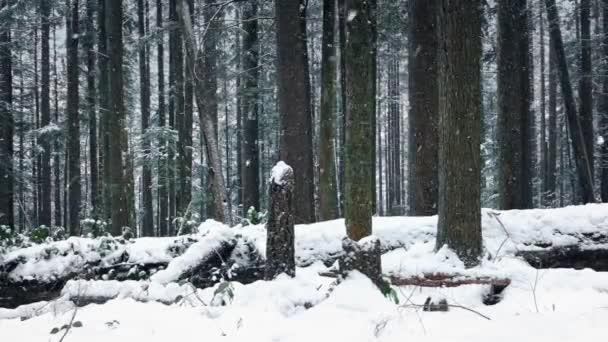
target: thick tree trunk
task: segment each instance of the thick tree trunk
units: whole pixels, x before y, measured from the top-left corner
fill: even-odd
[[[101,216],[105,221],[109,222],[112,212],[111,207],[112,189],[109,184],[112,184],[110,168],[111,163],[110,156],[110,147],[109,124],[111,114],[110,110],[109,93],[109,65],[106,17],[106,0],[98,0],[97,5],[98,54],[97,57],[99,71],[98,80],[99,110],[100,121],[99,136],[101,144],[99,151],[101,162],[101,179],[104,186],[101,187],[103,206]]]
[[[441,0],[439,14],[439,68],[439,181],[437,250],[448,244],[468,267],[477,264],[482,251],[480,190],[481,176],[480,142],[481,136],[481,75],[480,68],[481,46],[481,1],[477,0],[473,1]]]
[[[126,117],[123,99],[123,46],[122,29],[123,11],[121,2],[110,1],[106,3],[106,24],[108,39],[108,49],[109,63],[108,67],[109,77],[109,111],[108,115],[110,175],[111,199],[111,226],[110,231],[112,235],[120,235],[124,227],[128,227],[130,217],[128,200],[127,162],[123,157],[123,152],[128,149],[123,145],[126,141],[124,134],[125,121]],[[125,153],[124,158],[129,157]]]
[[[320,211],[319,215],[321,220],[330,220],[338,217],[338,207],[335,154],[334,149],[335,135],[336,101],[336,49],[334,41],[334,34],[336,15],[335,11],[336,7],[336,0],[323,0],[323,25],[321,75],[321,99],[319,155],[319,191]]]
[[[388,125],[390,142],[389,145],[390,161],[389,168],[391,182],[388,200],[388,209],[389,215],[402,215],[401,184],[402,184],[401,165],[401,130],[399,80],[399,48],[393,43],[389,43],[388,82]]]
[[[313,133],[311,111],[310,86],[305,25],[305,0],[275,1],[275,7],[277,38],[277,69],[278,105],[280,116],[280,158],[294,168],[296,182],[293,195],[298,199],[299,204],[295,209],[295,223],[310,223],[315,221],[313,152],[312,137]]]
[[[152,194],[152,177],[149,157],[150,149],[150,145],[149,141],[146,137],[146,132],[150,124],[150,78],[149,67],[147,63],[147,54],[150,47],[142,41],[146,36],[146,30],[145,19],[147,12],[147,0],[138,0],[138,31],[140,40],[139,57],[140,91],[141,119],[141,128],[143,137],[142,142],[142,151],[144,155],[143,161],[141,186],[142,198],[142,209],[141,232],[142,236],[154,236],[154,224],[153,220],[154,216]]]
[[[59,148],[59,142],[56,140],[54,144],[54,150],[56,151],[53,157],[54,197],[54,225],[61,227],[63,226],[62,218],[61,181],[61,170]],[[58,74],[57,66],[56,31],[56,27],[54,23],[53,28],[53,50],[54,92],[54,123],[59,126],[59,111]]]
[[[242,58],[243,64],[241,100],[242,130],[242,143],[241,158],[243,159],[241,172],[243,209],[244,215],[247,215],[247,211],[252,207],[259,211],[260,210],[259,191],[260,186],[259,181],[258,116],[258,61],[259,57],[258,22],[256,19],[258,11],[256,2],[249,2],[242,5],[243,31],[243,45]]]
[[[68,199],[67,204],[68,208],[67,225],[69,235],[74,236],[80,234],[81,175],[80,174],[80,134],[79,101],[79,68],[78,64],[79,24],[79,0],[68,0],[70,10],[67,14],[67,25],[68,29],[66,37],[67,59],[67,133],[68,172],[65,185],[68,190]]]
[[[543,11],[543,4],[542,0],[539,4],[539,18],[540,62],[540,171],[540,203],[541,207],[547,206],[548,202],[547,182],[549,177],[548,172],[548,146],[546,134],[547,129],[546,118],[546,93],[545,76],[546,72],[545,53],[545,35]]]
[[[269,200],[270,200],[268,221],[266,225],[267,234],[266,253],[265,279],[270,280],[282,273],[295,277],[295,258],[294,227],[295,213],[294,192],[295,182],[293,169],[288,165],[283,162],[279,162],[272,170],[272,175],[269,186]]]
[[[601,146],[600,160],[601,170],[601,198],[603,202],[608,202],[608,0],[603,0],[603,27],[602,50],[602,56],[604,59],[602,76],[602,92],[600,98],[601,106],[599,124],[599,129],[604,143]]]
[[[579,184],[581,190],[582,202],[587,203],[595,201],[593,190],[593,171],[590,163],[592,159],[589,154],[590,152],[586,146],[582,121],[578,114],[576,109],[564,47],[560,26],[558,10],[555,4],[555,0],[545,0],[550,33],[556,55],[556,65],[559,72],[560,82],[566,115],[568,120],[569,132],[571,138]]]
[[[186,50],[187,66],[188,72],[193,79],[196,93],[196,101],[199,111],[199,118],[204,136],[206,149],[206,155],[210,165],[211,177],[213,180],[212,184],[213,200],[213,218],[219,221],[223,222],[225,218],[224,206],[225,200],[225,183],[222,171],[217,136],[217,127],[214,123],[212,116],[213,112],[208,110],[214,105],[207,102],[210,97],[207,97],[209,90],[205,87],[205,83],[198,74],[207,69],[202,60],[196,57],[200,52],[197,47],[189,9],[184,0],[178,0],[177,7],[179,21],[182,31]],[[215,103],[215,109],[217,109],[217,103]]]
[[[50,124],[50,48],[49,44],[50,32],[50,24],[49,20],[51,3],[48,1],[40,1],[41,39],[41,98],[40,107],[41,119],[40,123],[42,129]],[[51,197],[51,150],[50,138],[48,134],[41,136],[40,143],[42,150],[40,176],[41,180],[40,207],[40,224],[49,227],[51,226],[51,206],[52,202]]]
[[[11,37],[10,26],[8,22],[1,22],[0,25],[0,225],[5,225],[10,227],[14,227],[14,192],[13,153],[13,144],[14,122],[12,111],[12,72],[11,49]],[[8,0],[0,0],[0,11],[8,6]]]
[[[532,207],[532,183],[530,178],[532,174],[531,166],[527,161],[533,151],[529,148],[530,130],[530,88],[528,84],[530,82],[528,22],[527,0],[499,0],[498,5],[498,51],[497,58],[498,76],[497,80],[498,96],[498,126],[497,141],[499,148],[498,165],[499,163],[498,179],[499,207],[504,210],[513,209],[524,209]]]
[[[408,117],[409,121],[409,143],[408,164],[409,176],[408,187],[410,215],[420,216],[425,215],[433,215],[437,213],[438,169],[438,72],[437,55],[438,51],[437,28],[438,0],[415,0],[410,2],[409,63],[409,92],[410,112]]]
[[[373,126],[376,108],[375,95],[375,53],[371,52],[376,50],[375,28],[376,22],[376,1],[355,0],[347,2],[347,13],[356,13],[353,19],[346,22],[345,62],[346,66],[346,92],[347,96],[346,107],[345,196],[345,217],[348,237],[356,242],[372,233],[372,222],[371,218],[374,210],[373,203],[375,182],[372,178],[373,170],[375,166],[373,149],[375,149]]]

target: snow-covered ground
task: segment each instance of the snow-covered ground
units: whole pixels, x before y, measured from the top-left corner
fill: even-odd
[[[608,205],[589,205],[553,210],[508,211],[499,213],[500,225],[491,212],[484,212],[484,242],[487,253],[495,257],[476,268],[466,271],[451,251],[443,249],[433,254],[436,218],[379,218],[374,220],[374,228],[382,243],[399,242],[404,246],[386,253],[382,257],[383,272],[387,274],[412,275],[428,272],[459,272],[507,277],[513,281],[504,292],[502,301],[493,306],[483,305],[482,298],[489,288],[483,285],[468,285],[452,288],[395,287],[399,304],[383,296],[367,278],[355,273],[335,287],[333,279],[318,275],[328,269],[320,262],[308,263],[319,256],[337,254],[344,231],[342,220],[297,227],[296,240],[299,265],[295,278],[281,277],[273,281],[259,281],[246,285],[233,282],[219,284],[212,288],[197,290],[186,284],[167,283],[166,278],[147,281],[71,281],[64,289],[62,298],[49,303],[37,303],[11,310],[0,309],[0,334],[3,341],[59,341],[65,332],[61,328],[72,320],[81,323],[70,329],[64,341],[220,341],[468,341],[578,341],[588,339],[598,340],[608,335],[608,273],[589,270],[557,269],[536,270],[512,255],[515,250],[537,247],[522,244],[532,237],[558,245],[569,244],[568,237],[552,234],[558,229],[561,233],[608,232]],[[75,294],[103,294],[118,298],[101,305],[91,304],[75,310],[66,298]],[[420,306],[429,297],[436,299],[445,298],[451,306],[448,312],[424,312]],[[264,233],[262,227],[236,228],[239,234],[246,234],[258,249],[264,250]],[[135,244],[140,252],[154,249],[138,239]],[[231,229],[208,224],[200,230]],[[187,264],[187,251],[178,265]],[[165,247],[170,243],[158,241],[153,243]],[[162,253],[154,252],[155,258],[166,258]],[[167,306],[156,301],[176,303]],[[57,327],[59,332],[50,334]]]

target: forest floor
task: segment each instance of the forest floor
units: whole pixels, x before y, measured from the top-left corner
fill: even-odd
[[[245,285],[235,282],[223,282],[211,288],[197,290],[173,283],[159,287],[152,282],[78,281],[69,283],[72,292],[97,294],[111,292],[120,293],[119,297],[104,304],[91,304],[75,309],[72,303],[61,298],[51,302],[33,304],[15,309],[0,309],[0,335],[3,341],[110,341],[114,342],[219,341],[434,341],[533,341],[537,342],[575,341],[608,337],[608,272],[598,272],[588,269],[536,269],[508,252],[523,247],[517,243],[518,234],[535,234],[540,239],[556,229],[577,231],[594,230],[608,231],[608,204],[550,210],[513,211],[500,213],[501,228],[487,234],[483,241],[489,257],[478,267],[467,270],[451,251],[444,249],[433,253],[434,241],[419,234],[415,242],[387,252],[382,257],[383,274],[410,276],[430,272],[451,273],[510,278],[512,283],[502,292],[502,300],[494,305],[485,305],[481,299],[489,290],[489,285],[469,285],[447,288],[430,288],[414,286],[393,287],[396,298],[385,297],[365,276],[355,273],[336,285],[335,279],[318,275],[329,269],[319,261],[297,269],[295,278],[281,277],[273,281],[258,281]],[[296,251],[302,259],[311,250],[301,245],[306,240],[330,250],[338,246],[343,229],[343,220],[297,227],[296,239],[301,239]],[[380,218],[373,221],[382,241],[398,229],[421,232],[432,228],[435,218]],[[429,297],[436,301],[446,299],[449,306],[448,312],[425,312],[421,307]],[[174,305],[166,305],[155,301],[141,302],[143,292],[150,297],[158,298],[168,294],[182,293]],[[27,311],[40,314],[25,320],[18,319]],[[496,221],[496,217],[484,218],[484,234],[490,221]],[[552,242],[558,245],[562,236]]]

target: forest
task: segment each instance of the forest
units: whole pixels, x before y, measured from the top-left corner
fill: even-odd
[[[174,307],[221,307],[219,329],[224,337],[254,336],[254,340],[298,340],[272,325],[263,333],[241,322],[253,312],[273,312],[267,322],[294,322],[294,329],[327,332],[339,317],[335,312],[349,296],[381,294],[393,307],[376,298],[369,307],[350,308],[371,332],[370,340],[391,340],[422,334],[424,342],[444,340],[450,335],[426,335],[426,328],[403,331],[403,318],[376,316],[378,310],[463,311],[451,324],[458,326],[487,309],[510,325],[525,324],[513,304],[532,289],[531,314],[565,306],[559,282],[576,288],[580,276],[591,289],[573,309],[585,316],[580,325],[608,317],[608,311],[593,317],[585,301],[608,304],[608,202],[608,0],[0,0],[0,337],[4,326],[16,335],[25,328],[10,320],[53,316],[52,324],[69,323],[51,334],[55,341],[92,337],[74,324],[78,309],[100,320],[106,306],[130,313],[148,301]],[[50,326],[39,318],[30,326],[46,339]],[[264,311],[253,297],[260,292],[277,307]],[[314,319],[289,320],[300,310],[319,312]],[[571,319],[557,315],[538,324],[563,325]],[[490,325],[468,338],[495,336]],[[608,331],[595,325],[586,332],[593,339]],[[430,330],[443,324],[440,316],[428,317]],[[561,340],[559,329],[545,334],[547,341]],[[181,310],[183,323],[200,324]],[[218,317],[207,308],[205,325]],[[147,337],[149,326],[136,327],[134,331]],[[118,325],[104,315],[109,330]],[[548,302],[543,304],[539,288],[544,288]],[[237,324],[224,316],[241,315]]]

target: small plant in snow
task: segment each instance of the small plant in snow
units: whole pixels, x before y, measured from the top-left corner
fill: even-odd
[[[265,223],[267,218],[267,212],[258,212],[253,206],[248,209],[246,217],[246,224],[249,225],[256,225]]]
[[[214,295],[211,302],[211,305],[219,306],[223,306],[227,304],[232,302],[234,298],[234,287],[230,281],[222,281],[214,291]]]

